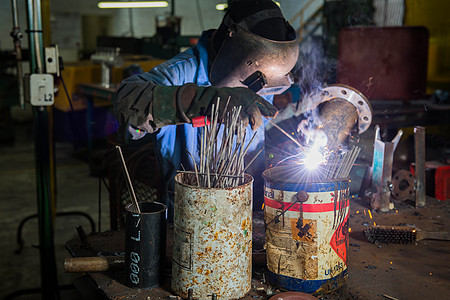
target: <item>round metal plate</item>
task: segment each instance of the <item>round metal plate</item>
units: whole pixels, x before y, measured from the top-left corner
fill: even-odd
[[[396,200],[403,201],[414,198],[414,181],[415,179],[412,173],[407,170],[403,169],[397,171],[392,178],[393,189],[391,193]]]
[[[324,88],[322,91],[323,101],[328,101],[336,98],[343,99],[348,101],[354,105],[358,112],[358,125],[359,133],[365,132],[369,127],[371,123],[372,119],[372,108],[370,103],[368,99],[361,93],[355,89],[349,86],[337,84],[335,84]]]

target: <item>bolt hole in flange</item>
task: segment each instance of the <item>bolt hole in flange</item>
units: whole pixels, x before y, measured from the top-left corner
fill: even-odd
[[[398,170],[394,175],[392,181],[393,187],[392,194],[395,199],[400,201],[411,200],[414,193],[413,189],[414,187],[414,177],[410,171],[402,169],[404,170]]]
[[[410,185],[408,181],[404,179],[400,181],[399,185],[399,189],[402,191],[404,191],[410,187]]]
[[[322,101],[326,101],[337,98],[345,100],[353,104],[357,110],[358,114],[359,121],[358,128],[360,134],[364,132],[369,128],[372,118],[372,108],[370,103],[368,99],[360,92],[349,86],[339,84],[335,84],[324,88],[322,91],[324,98]]]

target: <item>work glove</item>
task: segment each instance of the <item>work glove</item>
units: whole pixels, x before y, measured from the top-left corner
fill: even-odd
[[[233,107],[242,106],[239,117],[245,127],[250,124],[253,130],[257,129],[262,123],[262,116],[273,118],[277,113],[277,109],[271,104],[248,88],[243,87],[227,88],[219,88],[211,86],[207,87],[200,87],[195,84],[186,84],[182,86],[155,86],[153,92],[153,122],[159,128],[167,125],[185,123],[192,123],[192,119],[201,116],[210,116],[213,104],[217,105],[217,99],[220,98],[219,105],[219,116],[222,116],[224,112],[231,111]],[[230,99],[227,106],[228,98]]]

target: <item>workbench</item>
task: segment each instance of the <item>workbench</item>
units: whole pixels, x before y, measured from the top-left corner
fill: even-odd
[[[380,300],[391,299],[446,299],[450,293],[450,241],[423,240],[412,244],[385,244],[381,245],[369,243],[362,232],[365,227],[374,223],[384,225],[413,224],[422,230],[431,231],[450,231],[450,201],[441,201],[427,196],[426,206],[422,208],[415,208],[412,203],[394,201],[395,209],[387,213],[378,213],[373,211],[369,215],[370,205],[363,199],[351,198],[350,211],[350,238],[347,258],[348,272],[349,276],[347,282],[342,288],[319,299],[335,300],[348,299]],[[172,231],[169,227],[168,232],[166,260],[166,270],[167,278],[160,288],[134,290],[124,285],[124,271],[87,274],[74,282],[79,291],[89,299],[170,299],[170,270]],[[77,238],[67,242],[66,247],[72,256],[89,256],[123,254],[125,237],[123,231],[105,231],[107,232],[89,234],[84,244]],[[264,241],[264,226],[261,220],[261,212],[254,212],[253,228],[253,270],[252,289],[244,299],[269,299],[271,292],[276,293],[281,292],[268,286],[263,279],[266,268],[265,253],[262,249]]]
[[[450,277],[448,273],[450,266],[450,248],[447,241],[421,241],[414,245],[377,245],[369,243],[362,234],[366,222],[387,225],[396,225],[400,223],[413,224],[425,230],[450,231],[448,220],[450,216],[450,201],[441,201],[428,197],[426,207],[415,209],[412,205],[402,202],[396,202],[396,209],[388,213],[380,213],[372,212],[373,220],[365,212],[370,209],[370,205],[362,200],[352,199],[350,207],[350,245],[348,251],[348,269],[349,279],[344,287],[321,299],[387,299],[382,296],[387,295],[401,299],[437,299],[450,293]],[[97,273],[89,273],[73,282],[83,295],[95,295],[95,299],[167,299],[174,295],[170,290],[171,252],[173,231],[168,227],[165,280],[161,287],[149,289],[130,289],[125,284],[125,271]],[[405,103],[397,101],[381,102],[372,102],[374,113],[373,124],[379,124],[383,127],[394,129],[409,126],[448,125],[450,105],[439,105],[424,100]],[[66,247],[72,257],[76,257],[124,254],[125,231],[110,231],[90,234],[87,238],[88,245],[75,238],[67,243]],[[264,239],[264,231],[261,225],[261,212],[255,213],[253,231],[253,268],[252,289],[244,299],[270,299],[272,288],[264,281],[266,269],[265,254],[263,249]],[[92,94],[106,92],[101,97],[107,97],[111,91],[103,91],[97,87],[82,86],[90,89],[83,92]]]
[[[448,125],[448,119],[450,112],[450,104],[439,104],[435,103],[430,99],[417,99],[408,101],[396,100],[370,100],[373,109],[372,128],[375,124],[379,124],[381,128],[386,127],[408,127],[417,126],[440,125]]]
[[[167,236],[167,248],[165,264],[165,271],[166,277],[162,286],[156,288],[144,289],[136,289],[130,288],[125,285],[125,270],[94,273],[89,273],[84,276],[77,279],[74,283],[75,287],[88,299],[95,297],[95,299],[169,299],[169,296],[176,296],[171,291],[170,284],[171,262],[173,235],[173,230],[168,225]],[[103,256],[124,255],[125,247],[125,230],[112,230],[99,233],[93,233],[87,236],[84,242],[77,238],[71,240],[66,243],[66,248],[72,257],[82,257]],[[253,254],[253,267],[252,290],[243,299],[268,299],[267,290],[272,290],[267,284],[263,283],[263,274],[265,266],[265,252],[260,251]],[[262,247],[263,237],[258,233],[254,233],[254,239],[256,239],[255,247]]]

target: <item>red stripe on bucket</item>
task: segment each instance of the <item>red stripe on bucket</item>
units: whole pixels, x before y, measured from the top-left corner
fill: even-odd
[[[312,204],[304,203],[302,204],[303,208],[302,211],[311,213],[320,212],[330,212],[339,209],[339,205],[341,205],[343,201],[340,201],[335,204],[334,202],[330,203],[320,203]],[[288,211],[293,211],[300,212],[300,203],[295,203],[293,206],[291,202],[280,202],[264,197],[266,206],[277,209],[285,209],[292,205]],[[349,202],[344,203],[345,207],[349,207]]]

